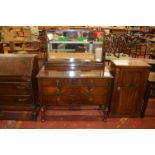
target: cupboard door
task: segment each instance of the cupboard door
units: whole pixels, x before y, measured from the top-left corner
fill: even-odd
[[[139,113],[139,107],[140,109],[139,105],[141,101],[140,100],[140,90],[139,88],[141,87],[121,87],[119,88],[118,86],[118,101],[116,111],[117,114],[122,115],[134,115],[138,113]]]
[[[144,79],[143,76],[144,78],[144,72],[141,70],[136,70],[122,69],[120,76],[120,86],[126,86],[130,87],[132,86],[136,86],[136,87],[141,85]]]
[[[143,98],[147,81],[146,74],[144,69],[120,69],[117,75],[117,79],[115,79],[115,84],[113,94],[111,109],[111,114],[117,116],[125,116],[123,117],[130,116],[139,116],[143,102]]]

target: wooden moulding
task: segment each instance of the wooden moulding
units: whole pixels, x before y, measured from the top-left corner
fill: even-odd
[[[67,61],[63,60],[60,62],[61,61],[56,61],[46,62],[45,65],[45,69],[50,70],[63,70],[61,71],[66,70],[82,70],[84,71],[97,70],[95,69],[100,70],[104,70],[104,62],[88,62],[80,61],[74,62],[70,62],[66,60]]]

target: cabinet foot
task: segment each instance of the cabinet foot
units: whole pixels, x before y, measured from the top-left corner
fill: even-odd
[[[109,108],[107,107],[106,106],[104,110],[104,114],[103,121],[106,122],[107,122],[107,121],[109,114]]]
[[[103,105],[99,105],[99,107],[103,112],[104,117],[103,115],[103,121],[106,122],[107,122],[107,121],[109,114],[109,108],[107,106]]]
[[[32,112],[31,116],[32,114],[32,119],[35,121],[37,121],[37,113],[36,112]]]
[[[41,121],[44,122],[46,121],[45,116],[45,107],[42,107],[41,110]]]
[[[40,109],[40,107],[36,107],[32,113],[31,115],[33,120],[36,121],[37,121],[37,117]]]

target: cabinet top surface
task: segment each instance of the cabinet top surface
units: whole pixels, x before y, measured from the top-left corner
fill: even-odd
[[[155,59],[144,59],[145,62],[151,65],[155,65]]]
[[[115,66],[126,67],[147,67],[147,68],[151,66],[149,65],[145,62],[142,60],[135,59],[131,59],[129,60],[114,60],[113,62]]]
[[[45,69],[43,66],[42,68],[39,73],[38,72],[37,78],[113,78],[113,77],[107,68],[104,69],[106,70],[99,70],[83,71],[77,70],[75,71],[71,70],[65,71],[49,70],[45,70]]]

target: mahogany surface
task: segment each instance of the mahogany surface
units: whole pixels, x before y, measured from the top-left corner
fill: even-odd
[[[40,102],[42,109],[41,108],[42,114],[42,121],[45,121],[46,118],[45,111],[52,106],[60,106],[60,108],[65,105],[68,106],[72,107],[87,106],[94,106],[94,105],[108,108],[110,103],[111,92],[113,77],[107,69],[105,71],[101,70],[79,71],[81,70],[48,70],[43,67],[40,71],[38,75],[37,75],[39,87],[39,94]]]

